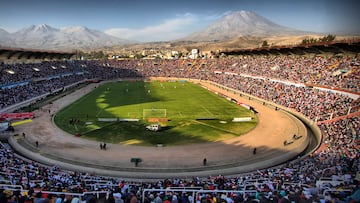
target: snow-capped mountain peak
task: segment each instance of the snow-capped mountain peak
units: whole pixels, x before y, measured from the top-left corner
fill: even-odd
[[[46,24],[42,24],[38,25],[32,25],[17,32],[16,33],[45,33],[45,34],[47,33],[54,32],[58,32],[58,29],[56,29]]]
[[[82,26],[72,26],[70,27],[65,27],[60,29],[61,32],[68,33],[72,33],[81,32],[88,31],[90,30],[86,27]]]
[[[249,11],[237,11],[229,14],[220,19],[214,23],[205,28],[186,37],[182,40],[197,41],[201,41],[226,40],[231,39],[236,37],[249,36],[261,37],[268,36],[292,35],[302,32],[297,30],[279,25],[253,12]]]
[[[0,40],[0,45],[4,45],[14,47],[38,49],[69,50],[88,48],[92,48],[108,46],[112,46],[122,44],[130,43],[129,41],[117,38],[106,34],[100,31],[89,29],[87,27],[79,26],[68,27],[59,29],[50,26],[45,24],[38,25],[32,25],[28,27],[22,29],[14,33],[10,34],[6,34],[6,32],[0,32],[0,38],[10,37],[12,41],[9,43],[6,41]]]
[[[57,29],[56,29],[46,24],[39,24],[41,25],[34,26],[34,31],[37,32],[54,32],[59,30]]]

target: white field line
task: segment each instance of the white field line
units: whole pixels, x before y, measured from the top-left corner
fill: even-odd
[[[214,114],[210,112],[207,108],[202,105],[201,106],[202,108],[211,115],[214,116]]]
[[[97,118],[103,110],[103,109],[102,107],[96,115]]]

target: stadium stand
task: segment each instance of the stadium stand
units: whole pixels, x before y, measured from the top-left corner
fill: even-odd
[[[66,171],[56,166],[45,166],[16,154],[6,142],[0,142],[0,160],[1,202],[154,202],[158,203],[165,202],[292,202],[359,202],[360,161],[359,156],[359,113],[359,68],[360,60],[358,56],[320,56],[310,57],[294,55],[280,56],[243,56],[214,59],[201,59],[197,61],[185,59],[171,60],[75,61],[50,61],[33,64],[0,64],[0,111],[6,111],[9,107],[38,96],[62,90],[62,87],[81,81],[85,83],[90,79],[109,80],[119,78],[175,77],[209,80],[281,105],[294,109],[317,122],[323,134],[322,146],[315,152],[302,159],[294,160],[283,165],[236,176],[195,177],[179,179],[178,178],[147,182],[126,180],[118,177],[106,177],[72,171]]]

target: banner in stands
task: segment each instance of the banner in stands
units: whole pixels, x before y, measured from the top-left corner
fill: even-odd
[[[237,73],[229,72],[225,72],[226,75],[239,75]]]
[[[139,120],[140,119],[125,118],[98,118],[98,121],[105,122],[138,122]]]
[[[250,110],[250,106],[241,102],[238,102],[237,104],[245,108]]]
[[[27,113],[0,113],[0,120],[3,119],[7,120],[24,119],[30,119],[34,118],[34,113],[30,112],[25,112]]]
[[[247,122],[252,120],[252,118],[250,117],[236,117],[238,118],[233,118],[232,122]]]
[[[115,122],[119,119],[115,118],[98,118],[98,121],[105,122]]]

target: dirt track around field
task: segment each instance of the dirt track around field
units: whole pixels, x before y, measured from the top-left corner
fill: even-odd
[[[212,86],[207,87],[249,105],[255,108],[258,113],[259,122],[255,129],[245,135],[229,140],[211,143],[196,144],[183,146],[159,147],[155,147],[133,146],[107,143],[107,150],[100,150],[99,146],[99,142],[83,139],[67,133],[57,128],[52,121],[52,115],[59,110],[72,103],[95,88],[98,84],[91,84],[83,88],[76,91],[50,104],[43,107],[35,112],[36,117],[32,123],[17,126],[16,131],[20,133],[26,133],[26,140],[30,143],[39,142],[40,154],[50,154],[71,160],[98,165],[115,167],[120,168],[134,168],[134,163],[129,162],[131,157],[138,157],[143,160],[137,168],[152,171],[168,169],[193,168],[206,170],[206,167],[214,167],[229,164],[246,165],[251,163],[264,161],[291,151],[296,151],[298,147],[306,141],[306,128],[301,122],[285,113],[281,111],[277,111],[272,107],[266,106],[248,98],[241,97]],[[283,140],[292,140],[293,134],[302,135],[304,136],[291,144],[284,147]],[[207,158],[207,165],[203,167],[203,158]],[[253,148],[257,148],[255,156],[253,153]]]

